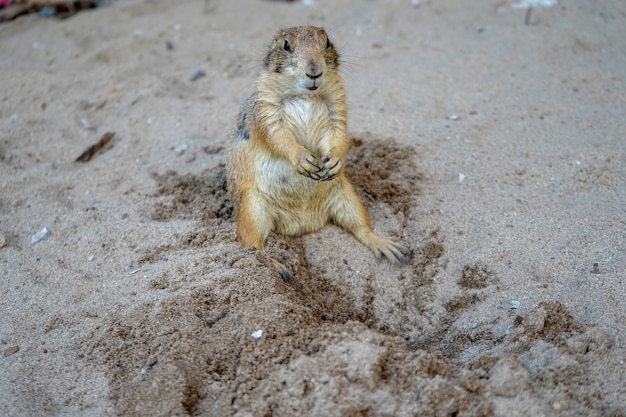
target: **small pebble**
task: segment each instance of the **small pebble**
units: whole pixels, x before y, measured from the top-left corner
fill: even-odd
[[[261,338],[263,334],[263,330],[259,329],[251,334],[251,336],[255,339],[259,339]]]
[[[558,412],[562,410],[562,406],[559,402],[555,402],[554,404],[553,402],[553,407],[554,411]]]
[[[592,272],[595,274],[600,274],[600,269],[599,264],[598,262],[594,262]]]
[[[51,17],[56,15],[57,11],[56,7],[45,6],[38,10],[37,14],[40,16],[47,17]]]
[[[44,227],[36,234],[31,237],[31,245],[33,245],[43,240],[47,239],[50,235],[50,231],[45,227]]]
[[[459,173],[458,182],[460,183],[464,181],[466,177],[465,176],[463,173]]]
[[[188,145],[186,144],[183,144],[176,146],[174,149],[175,152],[181,154],[185,152],[188,148]]]
[[[449,116],[449,120],[454,121],[455,121],[459,120],[459,116],[455,114]]]
[[[80,122],[83,128],[91,130],[92,129],[94,129],[94,127],[88,120],[83,118],[83,119],[80,120]]]
[[[4,234],[0,234],[0,248],[3,248],[7,246],[8,244],[6,238]]]
[[[510,308],[513,309],[519,309],[521,305],[521,302],[517,300],[513,300],[512,299]]]
[[[205,76],[206,76],[206,74],[203,70],[199,69],[190,77],[190,81],[193,82]]]
[[[522,0],[518,3],[512,4],[513,8],[521,9],[525,9],[535,7],[552,7],[557,4],[557,0]]]
[[[90,262],[94,260],[96,258],[92,255],[88,256],[88,261],[90,261]]]

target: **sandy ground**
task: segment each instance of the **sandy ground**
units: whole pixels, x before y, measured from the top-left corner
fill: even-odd
[[[626,416],[626,2],[563,0],[557,7],[533,9],[529,25],[524,24],[525,13],[500,0],[423,0],[417,8],[408,1],[316,1],[312,7],[299,2],[127,0],[60,20],[29,15],[0,26],[0,414],[4,416],[271,416]],[[296,276],[293,284],[282,283],[266,256],[239,247],[224,179],[228,133],[241,102],[252,89],[267,45],[279,27],[323,23],[342,52],[354,143],[347,170],[368,208],[377,233],[400,237],[413,251],[412,261],[400,267],[378,261],[350,235],[332,226],[302,238],[269,237],[269,254],[285,260]],[[87,163],[73,161],[106,132],[116,132],[110,143]],[[51,234],[33,245],[31,237],[45,227]],[[206,76],[189,80],[200,69]]]

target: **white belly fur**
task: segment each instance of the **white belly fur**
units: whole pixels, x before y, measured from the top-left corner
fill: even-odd
[[[285,101],[283,105],[284,107],[284,114],[283,121],[290,125],[290,130],[294,132],[294,139],[300,144],[318,156],[323,156],[318,154],[320,150],[319,145],[323,137],[328,135],[330,127],[328,123],[328,117],[329,109],[324,101],[315,97],[297,97]]]

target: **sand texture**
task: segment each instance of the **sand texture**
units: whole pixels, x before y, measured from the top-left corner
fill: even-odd
[[[61,19],[30,14],[0,25],[0,416],[626,416],[626,1],[591,1],[573,0],[534,9],[525,25],[526,12],[502,0],[342,1],[331,2],[122,0]],[[410,262],[401,266],[379,261],[350,235],[333,225],[303,237],[269,236],[267,254],[282,260],[295,274],[294,283],[284,283],[274,271],[269,256],[240,246],[236,238],[232,202],[226,190],[227,137],[242,101],[252,90],[267,47],[277,29],[303,24],[325,25],[341,53],[349,106],[352,147],[345,167],[379,234],[397,237],[414,252]],[[115,134],[85,162],[75,160],[109,132]]]

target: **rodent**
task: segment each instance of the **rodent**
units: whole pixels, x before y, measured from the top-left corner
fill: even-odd
[[[264,67],[258,79],[255,91],[243,103],[231,136],[227,183],[235,205],[237,234],[243,247],[252,246],[263,252],[265,241],[270,232],[295,236],[316,231],[331,222],[350,232],[379,258],[383,255],[395,264],[406,260],[410,251],[397,240],[377,235],[372,230],[367,212],[344,173],[344,165],[350,142],[347,130],[347,109],[345,88],[339,72],[339,55],[324,29],[312,26],[299,26],[278,31],[264,60]],[[293,279],[292,273],[279,261],[272,259],[275,269],[285,281]]]

